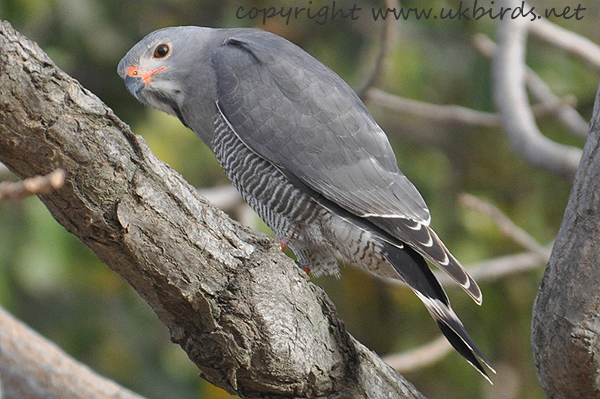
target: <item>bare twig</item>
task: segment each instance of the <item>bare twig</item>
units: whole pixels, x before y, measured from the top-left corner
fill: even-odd
[[[527,253],[507,255],[470,264],[467,268],[472,277],[480,283],[496,281],[506,276],[537,269],[546,263],[547,259],[541,259],[538,253],[528,252]],[[436,276],[442,285],[450,285],[454,282],[447,275],[436,272]]]
[[[53,190],[60,189],[64,184],[66,174],[64,170],[60,169],[56,169],[56,170],[46,175],[27,178],[19,182],[0,182],[0,200],[9,200],[16,201],[33,194],[46,194]]]
[[[440,335],[438,338],[422,346],[403,352],[386,356],[382,360],[393,368],[401,373],[410,372],[435,363],[443,358],[452,351],[452,347],[444,336]]]
[[[550,88],[546,84],[535,72],[528,68],[526,72],[526,81],[530,92],[536,100],[545,105],[554,105],[556,110],[555,115],[569,131],[575,135],[583,138],[587,137],[589,130],[588,122],[584,119],[574,107],[576,101],[572,101],[573,95],[569,101],[562,100],[552,92]]]
[[[499,117],[495,114],[476,110],[460,106],[452,105],[438,105],[405,98],[391,94],[376,88],[372,88],[367,91],[366,99],[374,102],[378,104],[395,110],[407,112],[434,120],[440,120],[446,122],[457,122],[488,127],[496,127],[500,125]]]
[[[544,81],[530,68],[526,68],[526,83],[532,95],[541,105],[551,108],[556,116],[571,133],[581,137],[587,137],[588,131],[589,130],[587,121],[580,115],[574,107],[569,98],[563,100],[556,96]],[[475,47],[483,54],[488,57],[492,58],[496,49],[496,45],[488,36],[481,34],[477,34],[474,38],[473,42]],[[538,115],[534,109],[534,114]]]
[[[529,24],[528,29],[533,33],[543,36],[556,38],[560,41],[573,42],[572,46],[566,49],[583,48],[589,48],[590,53],[595,53],[596,61],[600,61],[600,48],[589,40],[556,25],[544,19],[535,22],[541,22],[534,24]],[[571,106],[566,105],[556,114],[562,123],[574,133],[582,137],[587,137],[589,129],[588,122]],[[528,68],[526,74],[527,83],[530,91],[537,100],[543,103],[551,103],[559,100],[541,78],[532,70]],[[561,44],[552,40],[550,41],[562,48]],[[599,68],[599,62],[594,65]]]
[[[500,127],[501,125],[500,118],[498,114],[475,110],[470,108],[454,105],[441,105],[424,102],[395,95],[376,88],[369,88],[365,98],[379,105],[398,111],[420,116],[428,119],[448,123],[461,123],[469,125],[476,125],[489,128]],[[560,101],[550,104],[543,104],[534,107],[533,112],[536,117],[541,117],[550,114],[555,114],[564,106],[565,102]]]
[[[397,20],[394,18],[387,18],[384,23],[381,33],[381,42],[372,73],[362,87],[356,91],[359,96],[364,102],[368,89],[378,84],[382,76],[385,64],[385,60],[394,41],[394,29],[397,24]],[[389,9],[395,8],[397,4],[397,0],[385,0],[385,7]]]
[[[460,201],[466,206],[492,218],[497,225],[504,234],[526,249],[539,255],[541,259],[549,259],[550,254],[550,250],[537,242],[535,239],[524,230],[518,226],[496,207],[490,203],[466,193],[460,196]]]
[[[527,31],[525,18],[508,18],[498,22],[497,35],[498,46],[494,56],[493,67],[493,78],[495,102],[500,114],[505,133],[515,152],[533,166],[572,180],[578,167],[581,154],[581,149],[559,144],[542,135],[537,126],[528,100],[524,82],[525,76],[525,44]],[[503,7],[516,7],[522,4],[516,0],[503,0]]]
[[[531,33],[545,40],[554,45],[572,53],[580,57],[597,69],[600,69],[600,47],[590,40],[571,31],[561,27],[553,23],[543,18],[528,24],[527,27]]]
[[[470,275],[479,283],[496,281],[506,276],[537,269],[542,265],[546,264],[548,259],[542,259],[539,254],[532,252],[508,255],[482,261],[471,264],[466,267]],[[458,287],[455,281],[451,279],[448,275],[438,270],[434,270],[434,275],[441,285],[447,288]],[[403,281],[392,279],[385,280],[390,284],[409,288]]]

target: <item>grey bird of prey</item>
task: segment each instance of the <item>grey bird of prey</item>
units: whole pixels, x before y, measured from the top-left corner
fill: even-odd
[[[213,152],[228,176],[247,202],[276,234],[279,243],[292,249],[300,265],[316,274],[338,274],[338,260],[357,265],[382,278],[402,280],[415,292],[454,348],[488,380],[488,376],[480,361],[493,370],[488,360],[469,335],[451,307],[447,296],[425,260],[449,274],[479,305],[483,298],[476,283],[429,226],[430,213],[420,193],[398,168],[396,159],[386,135],[353,90],[334,72],[294,44],[274,34],[254,29],[215,29],[196,27],[173,27],[152,32],[135,45],[118,64],[118,71],[130,92],[143,103],[178,117],[183,124],[195,132]]]

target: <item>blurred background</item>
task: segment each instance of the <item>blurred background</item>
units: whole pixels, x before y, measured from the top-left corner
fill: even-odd
[[[320,24],[303,16],[296,19],[269,18],[263,26],[262,19],[236,18],[237,7],[313,7],[332,6],[331,0],[277,0],[0,0],[0,17],[40,45],[61,68],[102,99],[147,142],[153,151],[197,187],[204,189],[229,184],[211,152],[175,118],[144,107],[129,95],[116,72],[117,63],[127,50],[150,31],[171,25],[196,25],[214,27],[259,27],[288,38],[331,67],[355,88],[361,88],[371,76],[382,41],[383,21],[374,21],[369,9],[384,6],[383,1],[339,0],[334,3],[347,12],[354,5],[363,9],[358,20],[338,19]],[[0,203],[0,305],[92,369],[149,398],[228,398],[232,397],[198,377],[198,371],[180,348],[169,341],[168,331],[136,293],[54,220],[36,197],[16,203]],[[432,226],[452,251],[467,267],[481,261],[526,251],[504,234],[490,217],[460,203],[459,196],[467,192],[494,205],[542,245],[550,245],[557,234],[572,183],[529,166],[514,153],[499,127],[484,127],[455,122],[442,122],[404,112],[392,111],[370,100],[367,105],[391,139],[401,169],[420,190],[432,211]],[[458,288],[447,288],[454,307],[473,337],[499,371],[492,388],[454,351],[431,365],[404,374],[428,398],[545,398],[536,377],[530,346],[531,307],[545,266],[543,260],[534,268],[482,283],[484,302],[479,308]],[[458,105],[486,112],[495,112],[491,90],[490,60],[474,47],[474,37],[480,33],[494,39],[495,22],[488,17],[477,20],[419,20],[413,17],[395,24],[379,82],[375,86],[400,96],[441,105]],[[434,340],[440,333],[415,294],[405,288],[387,285],[354,268],[345,267],[339,280],[331,276],[312,279],[325,288],[353,336],[382,356],[413,349]],[[590,118],[600,72],[569,53],[535,37],[528,38],[527,63],[559,97],[576,99],[576,108],[586,120]],[[551,21],[600,44],[599,3],[589,0],[581,20],[552,17]],[[538,118],[539,129],[555,141],[581,147],[585,141],[567,132],[551,114]],[[459,9],[459,1],[403,1],[403,7]],[[530,1],[541,8],[575,6],[562,1]],[[254,217],[249,220],[257,229],[269,231]],[[491,1],[479,1],[477,5],[491,7]],[[0,179],[15,179],[5,172]]]

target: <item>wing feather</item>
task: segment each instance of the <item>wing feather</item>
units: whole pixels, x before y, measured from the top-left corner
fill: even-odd
[[[363,218],[394,237],[412,246],[418,252],[447,273],[467,291],[477,303],[481,303],[481,293],[476,283],[428,226],[430,217],[426,204],[415,187],[398,169],[396,159],[386,135],[351,88],[335,73],[298,47],[279,37],[262,31],[251,30],[238,33],[226,40],[212,55],[211,62],[217,78],[217,100],[219,108],[241,140],[252,150],[275,165],[296,185],[303,186],[356,216]]]
[[[292,175],[323,196],[358,216],[373,215],[394,215],[424,222],[429,220],[429,212],[419,192],[398,169],[395,156],[385,134],[376,123],[364,105],[348,85],[332,71],[296,46],[278,37],[263,32],[249,31],[230,38],[212,54],[211,62],[217,78],[218,100],[219,107],[245,144],[258,154],[273,163],[288,175]]]

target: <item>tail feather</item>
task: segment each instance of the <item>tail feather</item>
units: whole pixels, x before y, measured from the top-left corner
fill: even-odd
[[[401,279],[409,285],[424,304],[444,335],[453,347],[476,369],[491,383],[489,376],[480,361],[484,363],[491,371],[495,373],[488,359],[477,346],[464,327],[462,323],[452,309],[447,296],[422,256],[414,250],[406,245],[402,248],[388,243],[383,243],[383,255],[398,273]]]
[[[486,371],[479,361],[477,357],[495,374],[495,371],[489,361],[476,345],[472,346],[468,345],[463,338],[465,333],[468,336],[465,330],[462,335],[456,332],[443,321],[435,320],[438,326],[446,338],[459,354],[477,370],[491,385],[493,383]],[[476,357],[473,352],[477,353]]]
[[[420,292],[414,291],[425,305],[441,331],[449,342],[457,351],[460,354],[491,383],[492,382],[483,366],[481,365],[480,360],[494,373],[496,372],[491,365],[491,363],[475,343],[466,330],[464,326],[449,304],[447,305],[438,300],[423,296]]]
[[[401,217],[393,218],[369,217],[368,220],[401,241],[406,243],[437,267],[446,273],[470,295],[476,303],[481,304],[482,300],[482,294],[476,282],[469,274],[460,263],[450,252],[432,229],[428,225],[423,222]]]

